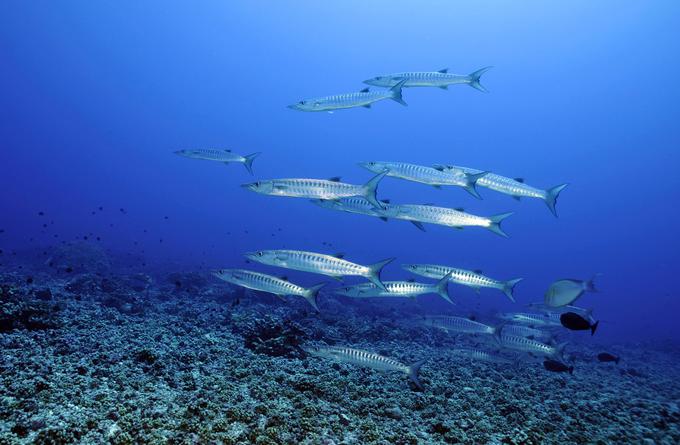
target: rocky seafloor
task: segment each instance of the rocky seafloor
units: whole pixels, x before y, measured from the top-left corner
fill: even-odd
[[[128,274],[79,270],[59,271],[18,269],[5,265],[0,275],[0,444],[42,443],[299,444],[461,444],[625,443],[680,444],[680,349],[675,345],[607,345],[607,350],[623,357],[621,364],[600,363],[594,358],[601,349],[592,342],[573,348],[570,358],[577,368],[573,375],[550,373],[534,358],[512,365],[473,362],[453,355],[452,348],[471,341],[403,321],[414,305],[382,306],[325,299],[321,314],[313,313],[302,299],[286,303],[266,295],[248,294],[198,273]],[[378,352],[407,363],[428,358],[420,373],[425,390],[419,392],[403,374],[379,372],[308,356],[298,346],[308,342],[348,345]]]

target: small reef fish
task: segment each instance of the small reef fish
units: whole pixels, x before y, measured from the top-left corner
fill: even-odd
[[[496,234],[507,238],[508,236],[501,228],[501,222],[514,213],[510,212],[488,217],[479,216],[467,213],[461,208],[453,209],[429,205],[395,204],[385,209],[385,216],[392,218],[446,226],[461,229],[468,226],[485,228]]]
[[[481,172],[473,174],[453,175],[441,171],[431,167],[400,162],[371,161],[359,163],[358,165],[375,173],[381,173],[387,170],[387,176],[430,185],[439,188],[442,186],[456,186],[461,187],[476,198],[481,199],[481,197],[477,191],[475,186],[478,180],[486,175],[489,172]]]
[[[385,172],[374,177],[363,185],[357,185],[340,182],[340,178],[332,178],[328,180],[316,179],[290,178],[258,181],[253,183],[243,184],[242,187],[261,194],[276,196],[280,196],[327,200],[335,200],[350,197],[363,197],[377,209],[383,209],[386,205],[378,200],[376,194],[378,184],[386,174]]]
[[[588,280],[563,279],[553,282],[545,293],[545,305],[552,307],[559,307],[569,305],[578,299],[586,292],[597,292],[594,281],[599,274]]]
[[[527,326],[521,325],[505,324],[502,329],[505,333],[509,335],[525,337],[525,338],[537,340],[544,342],[550,342],[554,336],[549,332]]]
[[[452,316],[434,316],[425,318],[422,323],[426,326],[441,329],[450,332],[472,334],[483,334],[496,335],[502,328],[502,326],[494,327],[464,317]]]
[[[380,289],[386,289],[380,278],[380,273],[385,266],[395,259],[389,258],[371,265],[364,266],[346,260],[339,254],[335,256],[313,252],[293,250],[261,250],[254,252],[247,253],[243,255],[250,260],[272,266],[326,275],[338,279],[347,276],[359,276],[368,279]]]
[[[234,153],[230,150],[208,149],[185,149],[176,151],[174,153],[181,156],[194,159],[210,160],[227,164],[232,163],[242,163],[247,170],[252,175],[253,173],[252,168],[252,164],[255,158],[261,154],[260,152],[250,154],[245,156]]]
[[[560,318],[561,324],[568,329],[573,330],[591,330],[591,336],[594,334],[599,324],[599,321],[592,323],[587,319],[576,313],[572,312],[566,312],[562,314],[561,313]]]
[[[478,292],[482,287],[499,289],[513,302],[515,302],[513,293],[515,285],[523,279],[519,278],[505,281],[496,280],[483,275],[481,270],[472,271],[439,265],[429,264],[403,264],[402,268],[412,273],[430,278],[438,279],[450,273],[451,275],[451,282],[471,287]]]
[[[489,66],[475,71],[467,75],[449,73],[447,68],[431,72],[403,72],[377,76],[370,79],[365,80],[364,83],[372,86],[385,87],[389,87],[395,85],[399,82],[404,82],[403,87],[437,87],[443,89],[447,89],[449,85],[466,84],[482,92],[489,92],[486,88],[481,85],[480,79],[483,74],[493,67]]]
[[[438,282],[433,284],[429,284],[406,281],[390,281],[384,282],[385,290],[372,283],[367,283],[351,286],[342,287],[335,289],[335,294],[353,298],[369,298],[388,297],[415,298],[420,295],[433,293],[437,294],[450,303],[454,304],[448,293],[448,286],[449,278],[447,275]]]
[[[335,360],[341,362],[366,367],[380,371],[397,371],[406,374],[418,389],[422,390],[423,386],[419,379],[419,372],[421,367],[426,360],[418,361],[410,365],[405,365],[398,361],[372,352],[345,347],[325,346],[303,346],[302,349],[310,355],[322,358]]]
[[[543,343],[539,341],[526,338],[521,336],[509,335],[501,331],[497,338],[500,345],[506,348],[516,350],[533,354],[537,354],[551,357],[555,357],[563,360],[563,352],[566,345],[566,342],[553,346]]]
[[[498,314],[498,318],[511,322],[518,323],[530,326],[543,326],[547,327],[552,326],[561,326],[558,313],[556,317],[549,314],[523,313],[515,312],[512,313],[506,313]]]
[[[486,351],[476,349],[464,348],[458,348],[451,351],[454,355],[468,359],[479,361],[483,361],[492,363],[505,364],[512,364],[513,361],[505,357],[501,356],[497,354],[493,354]]]
[[[292,295],[304,297],[318,312],[319,311],[317,298],[319,291],[326,283],[322,283],[308,288],[301,287],[281,278],[261,273],[240,269],[222,269],[212,272],[215,276],[229,283],[249,289],[270,293],[274,294],[281,298],[286,295]]]
[[[597,355],[597,357],[598,361],[603,362],[615,362],[618,366],[620,359],[620,357],[613,355],[609,353],[604,352]]]
[[[342,109],[361,107],[370,108],[373,103],[387,99],[393,100],[407,107],[407,103],[402,99],[402,88],[406,82],[406,80],[396,83],[387,90],[370,91],[368,87],[358,92],[315,98],[302,100],[295,104],[289,105],[288,108],[294,109],[300,111],[311,112],[332,111]]]
[[[556,360],[548,359],[543,362],[543,364],[545,369],[549,371],[559,373],[568,372],[569,374],[573,374],[574,366],[568,366],[561,362]]]
[[[543,200],[553,215],[557,218],[556,203],[561,191],[569,185],[567,184],[561,184],[548,189],[542,189],[531,186],[525,183],[523,178],[511,178],[492,173],[488,173],[478,180],[477,185],[511,196],[518,200],[524,197],[531,198],[535,198]],[[462,176],[481,173],[481,170],[466,167],[451,165],[438,165],[434,167],[458,176]]]

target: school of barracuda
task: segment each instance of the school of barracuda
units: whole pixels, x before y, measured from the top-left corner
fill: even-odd
[[[553,215],[557,217],[556,202],[567,183],[544,189],[530,186],[521,178],[510,178],[482,169],[464,167],[445,163],[428,166],[399,161],[364,161],[356,164],[377,175],[362,184],[343,183],[339,178],[291,178],[260,180],[242,185],[247,189],[263,195],[304,198],[321,207],[337,211],[376,217],[385,221],[392,219],[408,221],[424,232],[426,223],[454,228],[481,227],[503,237],[509,237],[500,225],[512,212],[483,216],[466,213],[462,208],[448,208],[427,204],[393,203],[389,200],[378,198],[378,186],[386,176],[436,187],[459,187],[480,200],[479,186],[519,199],[532,198],[543,200]],[[597,292],[593,280],[558,279],[548,287],[543,302],[529,303],[530,312],[499,313],[488,324],[466,316],[432,315],[417,321],[419,325],[451,334],[492,338],[492,346],[484,349],[456,348],[452,352],[460,358],[509,366],[517,362],[519,353],[542,357],[551,362],[564,363],[566,342],[556,343],[555,339],[559,329],[588,330],[594,335],[598,322],[593,318],[592,310],[572,305],[586,292]],[[382,281],[380,272],[396,258],[361,264],[344,259],[344,255],[294,250],[260,250],[244,254],[250,262],[326,276],[341,281],[346,277],[360,277],[369,281],[354,285],[341,285],[324,294],[356,299],[416,298],[425,294],[436,294],[449,303],[455,304],[449,292],[449,284],[468,286],[479,293],[481,288],[498,289],[514,304],[514,288],[523,278],[501,280],[485,276],[481,270],[468,270],[449,265],[425,264],[403,264],[401,269],[436,282]],[[479,79],[492,67],[486,67],[465,75],[451,74],[446,69],[432,72],[404,72],[374,77],[363,82],[386,89],[373,91],[365,88],[360,91],[302,100],[287,107],[298,111],[319,112],[361,107],[370,108],[377,102],[389,99],[406,106],[402,93],[404,87],[432,87],[446,89],[452,85],[468,85],[479,91],[488,92]],[[321,283],[307,288],[290,282],[287,278],[244,269],[221,269],[212,272],[217,278],[249,290],[270,293],[283,299],[287,296],[303,297],[317,312],[323,310],[319,301],[320,291],[327,283]],[[407,375],[418,389],[424,389],[417,375],[426,358],[410,365],[379,354],[350,347],[308,344],[301,347],[308,355],[383,371],[394,371]],[[253,175],[252,163],[260,153],[241,155],[226,149],[186,149],[175,151],[179,156],[225,163],[241,163]],[[573,367],[545,365],[546,369],[558,368],[573,371]]]

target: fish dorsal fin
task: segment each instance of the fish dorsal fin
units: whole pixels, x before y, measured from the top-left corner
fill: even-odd
[[[513,179],[518,182],[523,183],[525,182],[525,179],[520,177],[516,178]]]
[[[285,281],[289,281],[289,280],[288,276],[281,276],[280,279]]]
[[[383,199],[380,201],[386,204],[389,204],[390,203],[390,199]]]
[[[448,73],[448,68],[446,68],[438,70],[438,73],[442,73],[444,74]]]
[[[365,88],[359,91],[362,93],[367,93],[371,90],[368,88],[369,87]]]
[[[437,164],[433,165],[433,168],[439,171],[443,171],[445,170],[445,166],[440,164]]]
[[[230,152],[233,150],[227,149],[223,150],[226,152]]]
[[[457,208],[453,209],[460,212],[465,212],[464,208],[459,207]]]
[[[470,319],[468,320],[475,321],[476,321],[476,316],[473,314],[471,314],[468,318]]]
[[[429,206],[434,206],[434,203],[426,203],[422,205]]]
[[[483,271],[479,269],[476,269],[472,271],[475,273],[478,274],[483,274]]]
[[[415,279],[411,278],[406,281],[410,283],[411,283],[415,282]]]
[[[329,181],[334,182],[339,182],[341,181],[341,177],[335,176],[337,177],[332,177],[328,179]]]
[[[337,253],[333,255],[335,258],[341,259],[345,257],[345,253]]]

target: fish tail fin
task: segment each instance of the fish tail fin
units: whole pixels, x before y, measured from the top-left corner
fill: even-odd
[[[555,355],[562,361],[564,361],[564,350],[568,342],[563,342],[555,346]]]
[[[596,331],[599,324],[599,320],[592,324],[591,327],[591,336],[595,334]]]
[[[370,280],[370,281],[381,289],[386,290],[385,286],[382,282],[380,276],[381,272],[384,267],[396,258],[392,257],[368,266],[369,270],[369,274],[366,278]]]
[[[320,289],[324,287],[327,283],[321,283],[308,288],[304,296],[304,297],[314,308],[317,312],[320,312],[318,305],[318,296]]]
[[[403,100],[402,95],[402,89],[404,85],[407,81],[409,79],[404,79],[389,89],[392,95],[391,94],[391,99],[399,103],[404,106],[408,106],[408,104]]]
[[[494,233],[504,237],[508,238],[508,235],[502,230],[501,226],[501,222],[505,219],[513,214],[513,212],[509,212],[507,213],[500,214],[489,217],[490,225],[486,228]]]
[[[488,90],[480,83],[480,79],[483,74],[492,68],[491,66],[488,66],[473,72],[468,75],[468,84],[472,87],[482,92],[488,92]]]
[[[504,282],[503,285],[502,290],[507,297],[514,303],[515,299],[513,294],[514,290],[514,288],[517,284],[518,283],[524,279],[522,278],[517,278],[515,279],[509,280]]]
[[[452,272],[450,272],[436,283],[436,290],[437,294],[441,296],[443,299],[452,304],[456,304],[451,300],[449,293],[449,288],[448,284],[450,279],[452,275]]]
[[[463,187],[466,191],[476,198],[478,199],[482,199],[478,192],[476,188],[477,181],[491,172],[486,171],[478,173],[466,173],[465,176],[466,183]]]
[[[410,379],[415,385],[419,390],[423,390],[423,386],[419,378],[419,373],[420,369],[427,360],[420,360],[408,366],[408,375]]]
[[[585,289],[587,292],[591,292],[595,293],[599,292],[595,285],[595,279],[601,275],[601,273],[597,273],[592,276],[590,280],[586,281],[585,285]]]
[[[257,152],[243,157],[245,158],[245,159],[243,163],[248,172],[252,175],[253,175],[252,166],[253,160],[261,154],[261,152]]]
[[[364,185],[364,193],[363,195],[366,200],[377,209],[386,209],[385,204],[381,202],[377,199],[377,188],[380,181],[387,175],[388,171],[386,170],[381,173],[375,176]]]
[[[502,321],[495,326],[493,328],[493,335],[497,342],[500,344],[500,337],[503,329],[507,323],[506,321]]]
[[[551,188],[546,190],[546,195],[544,200],[549,209],[554,216],[557,217],[556,206],[557,200],[561,191],[569,185],[566,183]]]

